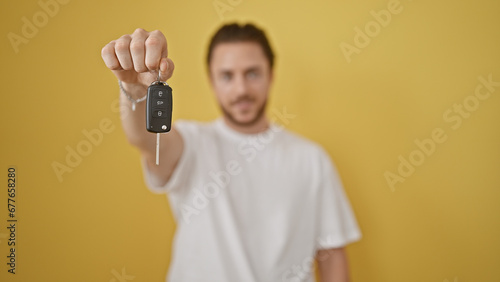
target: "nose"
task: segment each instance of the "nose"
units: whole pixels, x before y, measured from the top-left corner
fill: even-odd
[[[240,74],[235,77],[234,84],[235,93],[237,96],[241,96],[247,94],[248,87],[247,82],[244,76],[245,75]]]

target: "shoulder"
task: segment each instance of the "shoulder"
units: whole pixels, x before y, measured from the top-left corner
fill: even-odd
[[[324,182],[326,176],[333,177],[332,179],[338,178],[336,166],[333,160],[325,148],[317,142],[307,138],[297,133],[287,130],[283,130],[281,137],[280,152],[286,155],[291,165],[297,168],[297,175],[300,177],[306,177],[311,185],[311,186],[320,187],[320,184]]]
[[[282,128],[284,129],[280,132],[282,144],[286,146],[290,149],[299,150],[305,154],[312,156],[318,157],[323,156],[328,154],[323,147],[317,142],[295,132]]]
[[[313,171],[321,171],[326,168],[336,167],[335,166],[334,162],[325,148],[317,142],[295,132],[285,129],[283,129],[280,134],[279,150],[283,153],[290,156],[294,160],[300,162],[304,167]]]

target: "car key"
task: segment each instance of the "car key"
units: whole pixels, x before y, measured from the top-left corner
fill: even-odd
[[[160,133],[164,133],[169,132],[171,128],[172,112],[173,109],[172,104],[172,88],[167,83],[160,80],[160,71],[159,71],[157,80],[152,83],[148,88],[146,102],[146,127],[147,131],[157,134],[156,147],[156,165],[159,165],[159,155]]]

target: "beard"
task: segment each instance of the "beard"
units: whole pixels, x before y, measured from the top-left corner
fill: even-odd
[[[266,108],[267,102],[267,98],[264,102],[257,110],[254,117],[250,120],[245,122],[242,122],[238,121],[219,101],[219,105],[225,117],[226,117],[233,123],[239,126],[245,127],[254,125],[264,114]],[[230,104],[233,105],[243,100],[254,100],[247,96],[243,96],[243,97],[232,103]]]

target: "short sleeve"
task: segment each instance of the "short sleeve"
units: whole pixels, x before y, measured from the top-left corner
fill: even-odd
[[[320,178],[318,190],[317,220],[317,249],[325,249],[342,247],[350,243],[357,241],[361,239],[361,233],[354,214],[344,190],[341,180],[335,166],[326,152],[321,149],[320,158]]]
[[[177,189],[180,187],[185,187],[189,178],[189,167],[192,167],[193,158],[194,154],[193,151],[196,145],[193,143],[198,140],[197,136],[199,131],[197,123],[183,120],[179,120],[173,125],[180,135],[183,140],[184,146],[181,156],[169,180],[162,186],[157,178],[149,170],[144,157],[141,160],[144,178],[146,184],[150,191],[156,194],[163,194]]]

